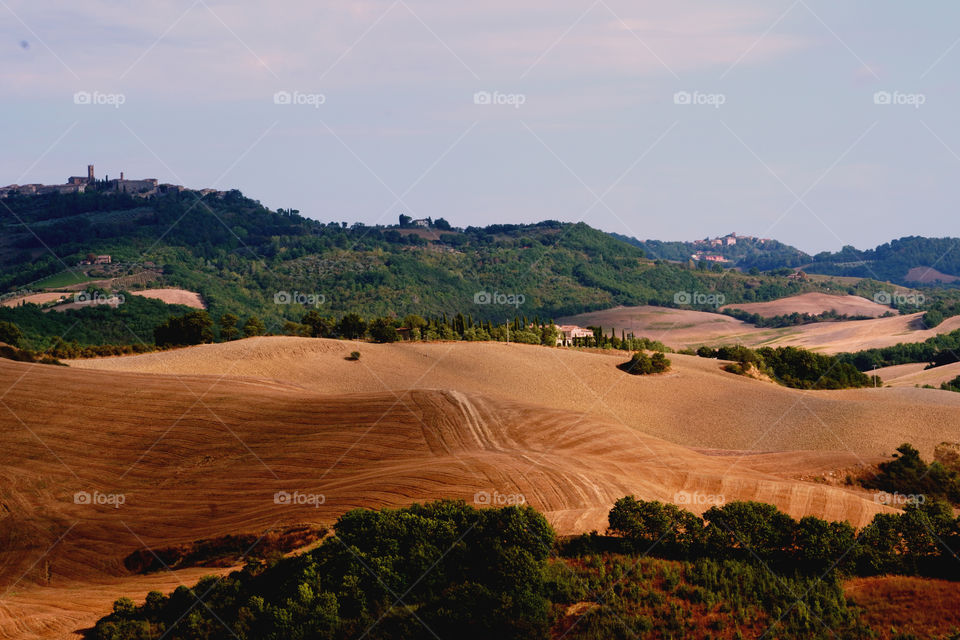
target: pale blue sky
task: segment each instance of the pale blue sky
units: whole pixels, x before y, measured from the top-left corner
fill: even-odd
[[[182,0],[144,4],[102,0],[74,3],[0,0],[0,90],[5,142],[0,148],[0,183],[60,182],[95,162],[98,173],[241,190],[271,207],[294,207],[314,219],[394,223],[399,213],[445,218],[459,226],[552,219],[576,221],[642,238],[691,239],[733,231],[781,239],[812,253],[851,244],[863,249],[905,235],[960,235],[956,208],[960,168],[960,95],[956,81],[960,58],[960,6],[947,0],[919,3],[880,1],[632,2],[617,0],[491,1],[480,3],[398,0],[333,3]],[[74,103],[79,91],[106,102],[120,94],[123,105]],[[305,104],[275,104],[276,92],[287,91]],[[475,104],[475,93],[487,91],[503,104]],[[676,104],[678,91],[708,104]],[[904,104],[875,104],[878,90]]]

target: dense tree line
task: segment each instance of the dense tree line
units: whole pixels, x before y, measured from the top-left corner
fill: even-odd
[[[860,576],[890,574],[916,575],[960,580],[960,568],[952,551],[960,542],[960,520],[947,503],[932,500],[908,504],[902,513],[878,513],[868,526],[858,531],[846,522],[830,522],[811,516],[795,520],[772,505],[754,502],[731,502],[708,509],[701,517],[673,505],[627,497],[617,501],[609,516],[610,532],[621,538],[626,550],[674,559],[712,558],[761,563],[777,571],[789,574],[798,573],[818,576],[830,572]],[[590,545],[589,537],[579,545]]]
[[[46,312],[37,304],[28,304],[15,307],[0,307],[0,322],[15,324],[22,334],[22,346],[41,351],[48,351],[57,344],[75,344],[79,348],[91,346],[116,345],[133,345],[153,342],[155,327],[166,320],[170,315],[189,311],[189,307],[174,305],[123,292],[124,302],[115,308],[105,305],[93,305],[81,308]]]
[[[181,315],[168,315],[141,337],[128,328],[125,337],[122,323],[113,328],[106,322],[103,338],[94,345],[84,344],[75,338],[71,340],[55,335],[52,339],[30,338],[14,322],[0,321],[0,341],[17,346],[40,344],[44,352],[56,358],[84,358],[142,353],[159,349],[233,340],[265,335],[280,335],[358,340],[388,343],[400,340],[425,341],[455,340],[472,341],[500,341],[553,346],[561,343],[566,346],[595,347],[607,349],[670,351],[663,343],[621,332],[621,337],[604,335],[602,328],[595,328],[593,337],[564,342],[557,326],[552,322],[519,315],[502,324],[484,320],[476,320],[469,314],[442,315],[428,318],[413,314],[400,318],[392,316],[366,318],[353,312],[338,318],[325,315],[314,309],[307,312],[297,321],[285,321],[282,326],[268,325],[255,314],[243,318],[227,312],[215,320],[207,310],[191,310]],[[101,306],[67,312],[81,328],[64,334],[82,335],[105,317],[106,309]],[[56,321],[54,326],[63,326],[63,320],[52,314],[43,314],[35,304],[18,307],[34,332],[33,318]],[[142,299],[155,308],[161,318],[163,309],[184,309],[178,305],[165,305],[158,301]],[[138,341],[109,343],[109,338]]]
[[[363,637],[375,639],[458,638],[546,638],[550,611],[544,584],[545,568],[555,537],[545,518],[530,507],[476,510],[460,502],[439,502],[394,510],[353,510],[339,519],[330,538],[314,551],[267,566],[252,562],[223,580],[204,578],[192,590],[182,586],[168,596],[153,591],[141,608],[124,599],[116,601],[113,614],[97,623],[93,638],[115,640],[164,636],[170,640],[191,639],[287,640],[293,638],[349,639]],[[195,606],[200,595],[206,606]]]
[[[554,324],[517,317],[511,323],[495,324],[488,321],[474,321],[470,315],[457,314],[449,318],[445,315],[426,319],[413,313],[403,318],[383,317],[368,319],[354,313],[346,314],[338,319],[322,315],[315,309],[301,316],[300,322],[286,321],[280,333],[284,335],[355,340],[368,339],[380,343],[396,342],[401,339],[434,341],[441,340],[489,341],[496,340],[553,346],[557,343],[558,331]],[[155,339],[158,346],[184,346],[263,335],[273,332],[256,316],[251,316],[238,328],[239,318],[232,314],[225,314],[215,323],[207,311],[193,311],[181,316],[170,317],[155,329]]]
[[[216,323],[207,311],[192,311],[182,316],[169,317],[155,329],[155,341],[158,346],[183,346],[269,334],[354,340],[368,339],[378,343],[388,343],[400,340],[425,341],[453,340],[474,341],[502,341],[552,346],[562,343],[561,333],[553,322],[519,315],[507,322],[500,324],[485,320],[476,320],[469,314],[442,315],[426,318],[412,313],[401,318],[391,316],[368,318],[355,313],[346,314],[339,318],[324,315],[316,310],[310,310],[297,321],[285,321],[281,327],[269,328],[256,316],[249,316],[240,328],[240,318],[232,314],[223,314]],[[594,347],[607,349],[671,351],[660,342],[621,332],[621,337],[604,335],[603,328],[595,328],[593,338],[576,338],[567,346]]]
[[[960,329],[951,332],[935,336],[923,342],[913,343],[900,343],[889,347],[877,348],[851,353],[837,354],[837,358],[844,362],[852,364],[862,371],[866,371],[875,367],[883,367],[911,363],[927,363],[932,367],[960,361]]]
[[[819,314],[797,313],[779,315],[766,317],[739,309],[725,309],[722,313],[754,325],[760,328],[781,328],[823,322],[831,322],[869,319],[873,316],[839,314],[836,310],[829,310]],[[893,315],[892,311],[888,314]]]
[[[142,606],[122,597],[90,633],[93,640],[129,640],[162,637],[174,640],[263,640],[297,638],[347,639],[490,638],[545,640],[550,637],[593,638],[643,637],[652,631],[680,638],[739,630],[750,635],[786,638],[861,638],[873,633],[860,620],[858,610],[845,599],[840,580],[847,575],[900,574],[960,578],[949,548],[960,542],[960,523],[942,503],[909,506],[901,513],[882,513],[863,529],[811,517],[796,520],[768,504],[738,501],[709,508],[701,517],[672,505],[626,497],[617,501],[609,515],[611,537],[592,534],[559,542],[544,517],[528,506],[477,510],[461,502],[444,501],[395,509],[350,511],[336,522],[334,535],[306,554],[266,561],[249,557],[245,568],[222,578],[205,577],[192,588],[181,586],[169,595],[152,591]]]
[[[952,275],[960,275],[960,253],[955,250],[960,240],[956,238],[930,238],[915,236],[909,236],[883,244],[873,249],[859,250],[851,246],[845,246],[837,253],[823,252],[813,256],[813,264],[805,267],[809,272],[843,276],[873,278],[909,285],[904,279],[909,269],[920,266],[936,266],[937,270]]]
[[[837,357],[816,353],[797,347],[763,347],[756,350],[740,345],[713,348],[704,346],[695,351],[698,356],[734,361],[725,368],[732,373],[747,375],[756,372],[766,375],[784,386],[802,389],[838,389],[874,386],[879,381],[864,374],[851,364]]]
[[[659,341],[644,337],[638,337],[632,332],[621,331],[619,337],[615,329],[606,330],[601,326],[588,326],[593,335],[589,337],[573,338],[567,342],[567,346],[622,350],[632,351],[637,350],[655,351],[663,353],[674,352],[671,348]]]

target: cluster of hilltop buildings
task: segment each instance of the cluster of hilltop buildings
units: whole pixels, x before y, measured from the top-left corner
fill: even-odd
[[[735,233],[731,233],[725,236],[714,238],[708,238],[700,240],[695,240],[692,244],[699,245],[705,245],[715,247],[731,246],[736,245],[738,240],[745,241],[752,241],[760,243],[766,243],[772,240],[765,238],[759,238],[752,236],[739,236]]]
[[[33,184],[19,185],[10,185],[0,188],[0,198],[4,198],[14,195],[38,195],[54,193],[68,194],[73,193],[82,193],[89,190],[110,193],[124,193],[141,197],[148,197],[186,190],[183,186],[164,183],[159,185],[157,178],[130,180],[125,178],[122,171],[119,178],[111,179],[107,176],[103,179],[95,178],[94,165],[87,166],[87,176],[72,176],[68,178],[66,183],[54,185]],[[212,189],[204,189],[199,191],[203,196],[209,193],[222,193]]]
[[[772,241],[767,238],[759,238],[752,236],[739,236],[735,233],[731,233],[725,236],[714,238],[708,238],[700,240],[696,240],[692,243],[697,246],[714,247],[728,247],[735,246],[738,241],[751,241],[762,245]],[[721,255],[707,253],[701,249],[691,255],[691,259],[695,261],[718,262],[729,262],[729,260]]]

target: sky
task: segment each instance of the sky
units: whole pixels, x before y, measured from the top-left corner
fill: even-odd
[[[690,240],[732,232],[779,239],[811,253],[853,245],[863,250],[905,235],[960,236],[956,206],[960,180],[960,90],[960,5],[950,0],[909,3],[888,0],[675,2],[596,0],[445,2],[438,0],[363,0],[348,2],[197,0],[46,2],[42,0],[0,0],[0,114],[4,122],[0,158],[0,184],[59,183],[95,164],[98,176],[150,177],[195,188],[239,189],[271,208],[292,208],[320,220],[394,224],[400,214],[447,219],[455,227],[561,219],[643,239]]]

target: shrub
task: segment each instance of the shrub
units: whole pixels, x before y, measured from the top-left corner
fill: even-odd
[[[681,557],[723,559],[762,564],[765,568],[785,574],[799,573],[817,576],[852,573],[859,575],[898,574],[926,576],[958,580],[960,575],[952,549],[960,548],[960,522],[949,505],[940,501],[909,504],[902,514],[878,513],[869,524],[858,532],[848,522],[830,522],[808,515],[798,522],[772,505],[755,502],[733,502],[709,509],[702,518],[663,503],[639,501],[629,496],[618,500],[609,515],[610,531],[623,539],[622,549],[667,558]],[[595,553],[616,548],[614,543],[594,535],[571,540],[566,549]]]
[[[926,500],[938,498],[944,499],[956,504],[960,504],[960,474],[936,461],[928,465],[920,456],[919,451],[907,442],[898,447],[892,460],[880,464],[878,472],[875,476],[864,479],[861,484],[868,488],[910,495],[924,495]]]
[[[947,382],[942,383],[940,388],[943,390],[958,392],[960,392],[960,376],[959,376]]]
[[[4,321],[0,321],[0,342],[3,342],[13,347],[22,347],[23,335],[19,327],[15,323]]]
[[[654,352],[651,357],[642,351],[637,351],[628,362],[620,364],[619,368],[633,375],[645,375],[649,374],[662,373],[669,370],[671,363],[662,352]]]
[[[945,318],[942,312],[936,309],[932,309],[925,312],[922,321],[926,328],[932,328],[937,326],[943,322]]]

